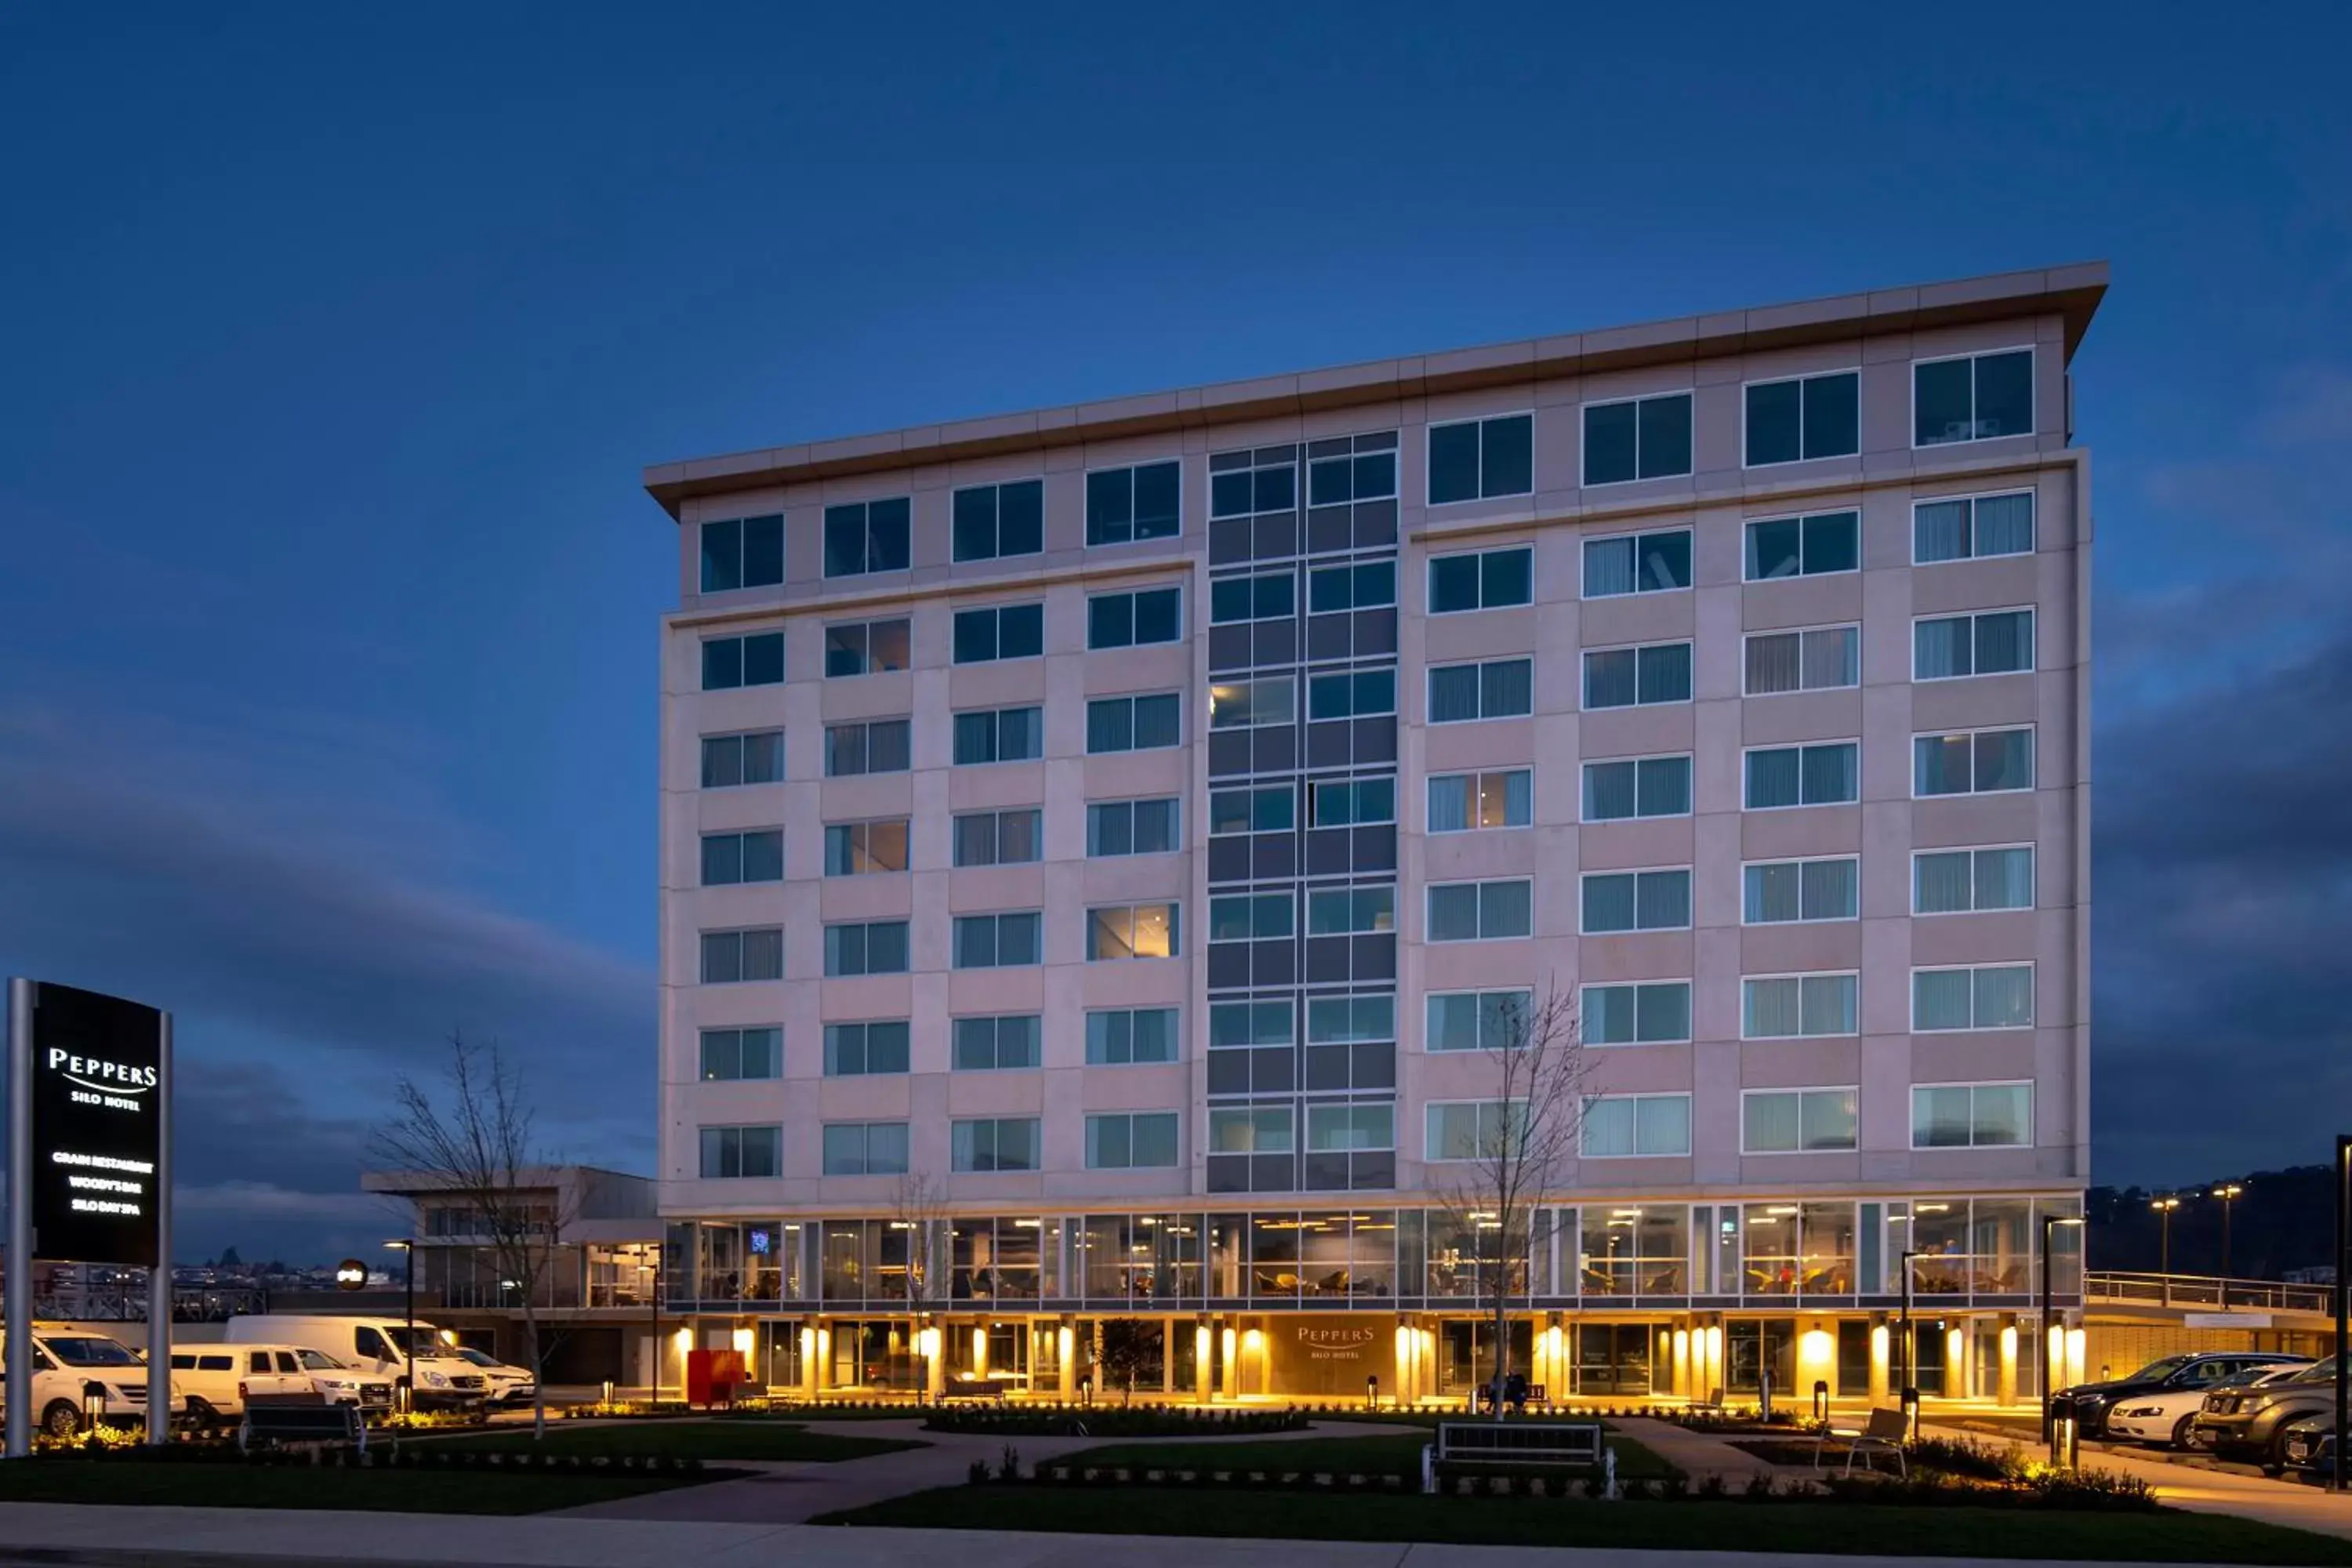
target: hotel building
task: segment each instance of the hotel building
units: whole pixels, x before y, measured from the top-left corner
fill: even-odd
[[[1045,1395],[1071,1392],[1116,1339],[1124,1375],[1178,1397],[1461,1395],[1491,1361],[1460,1173],[1497,1124],[1496,1045],[1517,1012],[1565,997],[1581,1023],[1580,1123],[1512,1270],[1514,1360],[1558,1399],[1787,1390],[2031,1399],[2039,1384],[2043,1247],[2062,1321],[2076,1321],[2088,1130],[2088,454],[2073,443],[2072,361],[2108,278],[2096,263],[1699,316],[653,467],[645,485],[678,524],[681,607],[664,619],[661,715],[661,1186],[667,1310],[774,1389],[920,1389],[976,1373]]]

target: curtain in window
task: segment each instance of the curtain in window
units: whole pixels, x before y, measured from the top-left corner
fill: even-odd
[[[1584,816],[1587,820],[1612,820],[1633,817],[1636,807],[1636,769],[1631,763],[1588,763],[1584,770]]]
[[[1917,972],[1914,977],[1914,1028],[1922,1031],[1965,1029],[1970,1026],[1972,1013],[1971,978],[1967,970]]]
[[[1638,1152],[1644,1154],[1678,1155],[1689,1153],[1689,1100],[1685,1095],[1645,1096],[1635,1101],[1636,1120],[1635,1142]]]
[[[1976,908],[1982,910],[2027,909],[2032,906],[2032,850],[2028,847],[1977,851],[1974,870]]]
[[[1479,886],[1479,936],[1489,939],[1528,936],[1531,930],[1531,882],[1522,880],[1486,882]]]
[[[1744,987],[1745,1016],[1743,1023],[1743,1035],[1753,1039],[1797,1036],[1801,1027],[1800,984],[1795,977],[1746,981]]]
[[[1979,1146],[2025,1146],[2031,1143],[2031,1084],[1980,1086],[1974,1090],[1973,1141]]]
[[[1750,752],[1747,759],[1748,768],[1746,805],[1751,809],[1793,805],[1801,803],[1801,765],[1799,750],[1790,748]]]
[[[1976,668],[1979,674],[2026,670],[2032,668],[2032,612],[2027,610],[1983,615],[1976,617]]]
[[[1857,982],[1853,975],[1804,976],[1801,986],[1801,1032],[1806,1036],[1847,1035],[1856,1033]]]
[[[1857,627],[1843,626],[1803,633],[1803,687],[1808,689],[1845,688],[1859,685],[1859,646]]]
[[[1800,1147],[1800,1096],[1793,1093],[1751,1093],[1744,1098],[1744,1147],[1750,1152],[1793,1152]]]
[[[1853,1149],[1857,1141],[1857,1091],[1848,1090],[1807,1092],[1801,1097],[1801,1147],[1808,1151]]]
[[[1531,821],[1532,773],[1530,770],[1513,770],[1499,776],[1502,815],[1499,820],[1486,822],[1485,826],[1528,826]],[[1488,775],[1488,784],[1481,793],[1490,798],[1496,792],[1492,786],[1493,775]]]
[[[1920,564],[1964,559],[1969,554],[1969,503],[1964,500],[1920,504],[1915,508],[1915,561]]]
[[[1586,877],[1583,885],[1583,925],[1588,932],[1623,931],[1636,928],[1636,878],[1631,874]]]
[[[1915,794],[1923,796],[1969,794],[1971,738],[1966,734],[1951,736],[1921,736],[1915,740]]]
[[[1428,832],[1463,831],[1472,826],[1469,815],[1471,775],[1432,775],[1428,781],[1429,801]]]
[[[1971,856],[1968,851],[1920,855],[1915,863],[1915,907],[1920,914],[1964,912],[1973,909]]]
[[[1429,673],[1429,723],[1466,721],[1480,717],[1480,671],[1475,664],[1434,668]]]
[[[1792,863],[1749,866],[1745,871],[1744,919],[1747,923],[1793,921],[1801,919],[1800,868]]]
[[[1643,985],[1635,988],[1637,1037],[1643,1042],[1680,1041],[1689,1038],[1689,987],[1686,982]]]
[[[1589,597],[1630,594],[1634,590],[1633,575],[1635,543],[1631,537],[1586,542],[1584,549],[1584,593]]]
[[[1585,657],[1585,707],[1596,709],[1633,705],[1638,698],[1636,651],[1632,649],[1589,652]]]
[[[1691,762],[1687,756],[1643,760],[1637,763],[1639,816],[1646,816],[1685,815],[1690,811]]]
[[[782,977],[782,934],[780,929],[750,930],[742,933],[743,979],[748,980],[774,980]]]
[[[2028,493],[1984,498],[1974,502],[1974,553],[1980,556],[2026,552],[2033,549],[2033,494]]]
[[[993,966],[997,962],[997,923],[994,916],[961,917],[954,921],[954,967],[970,968]]]
[[[1475,1000],[1475,1043],[1493,1049],[1513,1049],[1523,1044],[1532,1026],[1532,993],[1506,991],[1481,994]]]
[[[1643,930],[1677,929],[1690,924],[1690,875],[1686,870],[1642,874],[1635,880],[1637,901],[1635,925]]]
[[[1913,1145],[1919,1148],[1968,1147],[1971,1142],[1970,1090],[1965,1087],[1922,1087],[1915,1089],[1913,1109]]]
[[[1794,691],[1801,689],[1801,651],[1803,644],[1798,633],[1751,636],[1746,642],[1746,689],[1751,696]]]
[[[1802,755],[1802,800],[1808,805],[1856,800],[1858,796],[1858,746],[1852,744],[1805,747]]]
[[[1968,616],[1918,621],[1915,626],[1915,678],[1920,679],[1941,679],[1971,674],[1969,627]]]
[[[1639,700],[1644,704],[1689,700],[1692,690],[1692,645],[1685,643],[1642,649],[1639,659]]]
[[[2030,966],[2003,966],[1975,971],[1975,1025],[1980,1028],[2029,1026],[2032,1021],[2032,971]]]
[[[1974,738],[1974,788],[1979,792],[2032,788],[2033,782],[2032,732],[2028,729],[1978,733]]]
[[[1608,1157],[1630,1155],[1635,1152],[1635,1102],[1625,1099],[1587,1099],[1582,1119],[1582,1150],[1589,1156]]]
[[[1636,1037],[1637,1010],[1634,986],[1621,985],[1586,987],[1582,996],[1580,1023],[1583,1040],[1588,1045],[1621,1045],[1633,1043]]]
[[[1802,915],[1808,919],[1853,918],[1858,911],[1858,861],[1850,858],[1809,862],[1801,867]]]
[[[1489,663],[1480,666],[1482,716],[1487,718],[1531,713],[1531,660],[1518,659]]]

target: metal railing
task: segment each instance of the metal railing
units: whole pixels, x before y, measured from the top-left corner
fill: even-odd
[[[2226,1279],[2211,1276],[2090,1270],[2085,1276],[2085,1297],[2091,1300],[2200,1310],[2266,1310],[2326,1314],[2333,1312],[2332,1287],[2323,1285],[2298,1285],[2272,1280]]]

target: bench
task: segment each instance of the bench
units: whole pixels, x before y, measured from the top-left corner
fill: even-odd
[[[1705,1398],[1694,1400],[1689,1407],[1694,1411],[1709,1413],[1719,1415],[1726,1414],[1725,1390],[1718,1386],[1712,1389]]]
[[[1441,1463],[1467,1461],[1589,1468],[1602,1462],[1602,1426],[1594,1422],[1556,1423],[1514,1422],[1440,1423],[1433,1458]]]
[[[247,1399],[237,1438],[241,1452],[257,1442],[266,1447],[349,1444],[363,1454],[366,1447],[366,1426],[358,1406],[347,1404],[331,1404],[319,1397],[292,1396],[275,1399]]]
[[[1525,1387],[1523,1399],[1514,1402],[1507,1399],[1506,1403],[1521,1409],[1530,1405],[1549,1409],[1549,1405],[1545,1385],[1529,1384]],[[1492,1411],[1494,1404],[1494,1391],[1491,1384],[1483,1384],[1475,1387],[1468,1398],[1467,1406],[1475,1413],[1480,1410]]]
[[[950,1379],[944,1384],[939,1397],[941,1402],[956,1400],[988,1400],[1003,1403],[1014,1385],[1010,1380],[1004,1379],[967,1375]]]
[[[1842,1428],[1827,1425],[1816,1436],[1812,1468],[1820,1470],[1824,1446],[1832,1439],[1848,1443],[1843,1474],[1850,1477],[1857,1456],[1863,1456],[1865,1470],[1874,1468],[1868,1454],[1874,1451],[1889,1451],[1896,1459],[1899,1473],[1907,1479],[1907,1459],[1904,1449],[1908,1427],[1902,1409],[1881,1407],[1871,1410],[1866,1423],[1862,1428]]]

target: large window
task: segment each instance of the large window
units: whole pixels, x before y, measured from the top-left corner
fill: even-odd
[[[1286,1046],[1295,1043],[1296,1032],[1295,1004],[1288,1000],[1257,1002],[1213,1003],[1210,1008],[1210,1045],[1213,1049],[1262,1046]]]
[[[1532,772],[1528,768],[1483,773],[1431,775],[1428,780],[1428,831],[1433,834],[1530,826],[1532,810]]]
[[[1089,596],[1088,601],[1088,648],[1102,649],[1180,641],[1183,633],[1180,587],[1167,587]]]
[[[1372,887],[1311,889],[1307,892],[1307,932],[1312,936],[1377,933],[1395,930],[1395,889],[1391,886]]]
[[[1588,822],[1685,816],[1691,814],[1691,758],[1686,755],[1625,759],[1583,764],[1583,819]]]
[[[1687,529],[1675,529],[1585,541],[1582,553],[1584,598],[1594,598],[1685,589],[1692,587],[1692,531]]]
[[[1858,1145],[1858,1089],[1849,1087],[1833,1089],[1748,1090],[1742,1095],[1742,1152],[1750,1154],[1853,1151]]]
[[[1395,819],[1395,778],[1388,776],[1314,784],[1311,787],[1310,826],[1321,827],[1392,823]]]
[[[1846,371],[1748,384],[1745,390],[1745,464],[1751,468],[1816,458],[1855,455],[1859,448],[1858,371]]]
[[[783,774],[782,731],[766,731],[701,738],[701,783],[703,788],[717,788],[782,782]]]
[[[1107,545],[1176,536],[1180,528],[1178,462],[1172,460],[1125,468],[1097,470],[1087,475],[1087,539],[1088,545]]]
[[[1253,728],[1291,724],[1296,721],[1296,680],[1288,676],[1213,685],[1211,689],[1211,727],[1214,729]]]
[[[1178,798],[1163,798],[1097,803],[1088,805],[1087,855],[1093,858],[1173,852],[1181,847]]]
[[[1210,516],[1213,519],[1244,517],[1258,513],[1295,511],[1298,501],[1297,446],[1292,444],[1211,454],[1210,462]]]
[[[1753,1039],[1847,1036],[1858,1033],[1858,975],[1852,973],[1820,973],[1748,978],[1742,981],[1742,1037]]]
[[[1918,1149],[1955,1147],[2026,1147],[2032,1144],[2032,1086],[2030,1081],[1965,1084],[1916,1085],[1912,1091],[1912,1148]]]
[[[1582,930],[1586,934],[1686,929],[1691,925],[1691,871],[1685,868],[1584,874],[1581,888]]]
[[[910,623],[906,617],[883,620],[829,625],[825,628],[825,677],[834,679],[903,670],[909,667]]]
[[[824,513],[824,576],[833,578],[905,570],[909,566],[909,501],[907,497],[826,507]]]
[[[770,1079],[782,1076],[782,1029],[777,1026],[701,1030],[699,1037],[699,1077],[705,1081]]]
[[[1432,1162],[1454,1162],[1499,1158],[1506,1152],[1515,1131],[1522,1143],[1528,1135],[1526,1102],[1486,1101],[1436,1101],[1425,1106],[1425,1160]]]
[[[1751,811],[1857,802],[1859,783],[1858,742],[1843,742],[1798,746],[1754,749],[1745,753],[1745,807]]]
[[[1040,1121],[1035,1118],[995,1118],[951,1121],[951,1169],[958,1173],[1030,1172],[1040,1168],[1041,1152]]]
[[[1294,896],[1287,891],[1251,894],[1222,895],[1210,899],[1208,939],[1211,942],[1277,939],[1296,935],[1296,908]]]
[[[1286,784],[1217,790],[1210,794],[1211,836],[1226,836],[1262,832],[1288,832],[1296,826],[1296,786]]]
[[[908,771],[910,761],[910,723],[906,718],[831,725],[825,731],[825,772],[827,776],[848,776]]]
[[[1017,1070],[1037,1068],[1041,1060],[1041,1018],[1035,1015],[959,1017],[952,1022],[952,1068],[957,1071]]]
[[[1636,647],[1587,650],[1583,656],[1583,703],[1588,710],[1688,702],[1692,697],[1692,645],[1688,640]]]
[[[957,868],[1030,863],[1039,860],[1042,853],[1042,815],[1039,808],[1011,808],[958,815],[953,820],[952,861]]]
[[[1394,1106],[1392,1102],[1309,1104],[1307,1108],[1307,1149],[1311,1152],[1386,1151],[1394,1148]]]
[[[908,819],[898,818],[856,823],[828,825],[825,829],[825,875],[831,877],[856,876],[908,870]]]
[[[1480,882],[1438,883],[1429,886],[1426,940],[1434,942],[1522,939],[1531,934],[1532,881],[1527,878]]]
[[[775,1125],[751,1126],[703,1126],[699,1130],[699,1176],[704,1179],[750,1179],[774,1178],[781,1173],[781,1128]]]
[[[1433,667],[1428,671],[1428,723],[1436,724],[1529,715],[1532,709],[1532,660],[1522,658]]]
[[[963,562],[1041,553],[1043,546],[1043,480],[1030,479],[957,489],[952,498],[952,558]]]
[[[953,921],[953,968],[963,969],[1035,965],[1041,962],[1041,911],[1030,910],[956,917]]]
[[[1310,998],[1307,1005],[1307,1037],[1310,1044],[1348,1044],[1393,1041],[1396,1037],[1394,994],[1365,994],[1350,996],[1325,996]]]
[[[1533,993],[1525,989],[1432,994],[1428,996],[1424,1048],[1432,1052],[1515,1049],[1524,1044],[1533,1022]]]
[[[902,920],[824,925],[825,974],[830,977],[907,973],[908,966],[908,922]]]
[[[784,639],[782,631],[705,639],[701,644],[701,689],[709,691],[782,683],[784,678]]]
[[[1251,576],[1234,576],[1215,580],[1211,586],[1212,622],[1219,625],[1292,617],[1297,612],[1296,574],[1287,570]]]
[[[1505,606],[1524,605],[1532,603],[1532,546],[1521,545],[1471,553],[1438,556],[1428,562],[1428,613],[1433,616]]]
[[[1181,950],[1180,906],[1171,902],[1093,908],[1088,912],[1087,960],[1090,962],[1179,956]]]
[[[1913,861],[1913,913],[1922,915],[2032,909],[2034,899],[2034,851],[2032,846],[1916,851]]]
[[[782,953],[781,927],[701,932],[699,947],[699,974],[703,984],[780,980],[782,974]]]
[[[1583,483],[1589,487],[1655,478],[1685,475],[1692,471],[1692,396],[1687,392],[1650,397],[1586,405],[1583,410]]]
[[[1392,606],[1396,602],[1396,573],[1394,561],[1376,561],[1316,568],[1309,573],[1309,611],[1318,615],[1344,611]]]
[[[828,1024],[824,1029],[824,1074],[829,1077],[905,1075],[909,1069],[909,1023],[905,1020]]]
[[[1743,869],[1743,923],[1758,924],[1852,920],[1858,917],[1859,861],[1854,856],[1748,864]]]
[[[1859,569],[1859,517],[1856,511],[1846,510],[1824,514],[1755,521],[1746,524],[1745,576],[1749,583],[1832,574],[1851,573]]]
[[[2031,790],[2034,785],[2034,732],[2030,727],[1917,736],[1914,740],[1915,797]]]
[[[1990,1030],[2028,1027],[2033,1025],[2033,965],[2022,963],[1914,970],[1912,1028],[1917,1032]]]
[[[1002,709],[960,711],[953,715],[952,755],[955,765],[972,765],[1039,759],[1042,754],[1043,733],[1042,709],[1034,705]]]
[[[1043,605],[1033,603],[991,606],[956,611],[953,619],[952,651],[954,663],[961,665],[1037,657],[1042,653]]]
[[[1391,714],[1396,710],[1396,673],[1392,668],[1310,676],[1308,683],[1308,717],[1312,721]]]
[[[2029,434],[2033,428],[2033,353],[2029,348],[1914,363],[1914,445],[1921,447]]]
[[[1428,429],[1428,501],[1431,505],[1532,493],[1532,415],[1517,414],[1432,426]]]
[[[1859,683],[1859,627],[1852,625],[1750,634],[1745,639],[1745,693],[1751,696],[1856,687]]]
[[[1091,755],[1172,747],[1181,742],[1181,701],[1175,693],[1093,699],[1087,705],[1087,750]]]
[[[1916,502],[1914,509],[1914,562],[1919,564],[2027,553],[2035,548],[2033,492],[2028,491]]]
[[[1179,1163],[1178,1115],[1175,1111],[1096,1113],[1086,1118],[1086,1151],[1087,1169],[1108,1170],[1173,1167]]]
[[[1690,1096],[1686,1094],[1645,1094],[1587,1097],[1581,1120],[1581,1152],[1584,1158],[1687,1155],[1690,1152]]]
[[[1292,1152],[1295,1140],[1293,1110],[1286,1107],[1211,1108],[1209,1150],[1215,1153],[1285,1153]]]
[[[1138,1065],[1169,1063],[1178,1060],[1178,1010],[1173,1008],[1139,1008],[1091,1011],[1087,1013],[1086,1058],[1088,1065]]]
[[[778,513],[756,517],[705,522],[700,525],[700,591],[705,594],[782,584],[784,579],[782,517]]]
[[[2034,612],[2028,608],[1916,619],[1914,623],[1915,680],[1927,680],[2030,671],[2034,664]]]
[[[1316,440],[1309,444],[1309,506],[1317,508],[1393,498],[1397,495],[1397,432],[1388,431]]]
[[[1582,1043],[1599,1047],[1684,1042],[1690,1038],[1690,984],[1686,980],[1588,985],[1582,988],[1580,1000]]]
[[[701,885],[719,886],[751,882],[771,882],[782,880],[782,835],[780,828],[745,832],[705,835],[700,839]]]
[[[908,1124],[902,1121],[826,1123],[823,1129],[824,1174],[830,1175],[905,1174],[908,1170]]]

